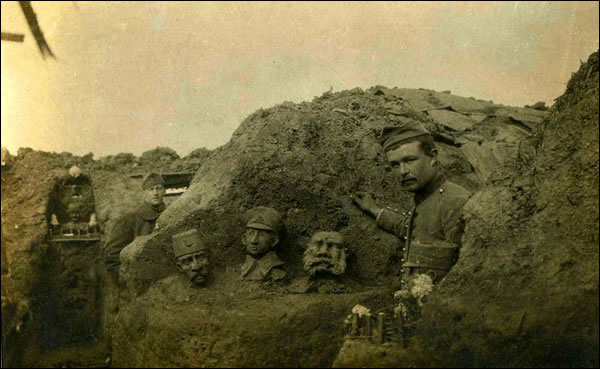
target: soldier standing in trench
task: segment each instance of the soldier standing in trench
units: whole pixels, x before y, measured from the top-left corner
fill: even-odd
[[[106,273],[105,278],[105,320],[104,324],[106,333],[110,334],[113,319],[118,309],[120,253],[123,248],[132,242],[136,237],[149,234],[155,229],[157,219],[165,208],[163,200],[166,192],[164,185],[164,181],[161,175],[155,173],[151,173],[144,177],[142,184],[142,191],[143,203],[135,210],[125,215],[117,220],[112,228],[104,245],[104,262]]]
[[[384,208],[379,207],[371,195],[363,192],[358,192],[351,196],[354,203],[364,212],[374,217],[379,227],[399,237],[402,242],[402,285],[405,286],[416,275],[425,274],[430,277],[432,283],[437,283],[445,276],[457,261],[464,225],[462,218],[462,208],[471,195],[468,190],[444,178],[437,164],[437,151],[432,136],[421,124],[415,121],[411,121],[401,126],[388,127],[383,130],[380,141],[393,172],[398,178],[403,189],[413,193],[415,206],[412,211],[400,214]]]

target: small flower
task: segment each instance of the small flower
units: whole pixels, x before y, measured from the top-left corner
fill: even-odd
[[[394,293],[394,298],[396,299],[400,299],[407,298],[411,296],[409,291],[407,290],[399,290]]]
[[[433,288],[433,282],[430,276],[426,274],[418,274],[413,281],[414,284],[410,292],[415,297],[419,304],[419,306],[422,306],[424,298],[430,293],[432,292]]]
[[[355,313],[359,314],[359,317],[361,317],[370,313],[370,309],[367,308],[359,304],[357,304],[352,309],[352,311],[353,315]]]

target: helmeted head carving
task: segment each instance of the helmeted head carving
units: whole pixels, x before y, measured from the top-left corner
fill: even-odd
[[[317,232],[312,237],[304,253],[303,261],[304,263],[304,270],[312,277],[321,274],[341,275],[345,272],[346,266],[347,251],[344,243],[343,236],[338,232]]]
[[[172,236],[173,244],[173,249],[178,269],[187,276],[192,283],[199,286],[204,284],[208,275],[209,271],[208,249],[198,230],[192,229]]]
[[[257,258],[259,258],[271,251],[279,244],[282,225],[282,216],[275,209],[263,207],[257,207],[250,210],[246,215],[247,222],[246,227],[246,231],[242,237],[242,242],[245,247],[247,254]]]

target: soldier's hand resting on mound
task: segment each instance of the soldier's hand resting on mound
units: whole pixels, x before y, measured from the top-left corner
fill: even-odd
[[[378,217],[377,216],[381,210],[381,209],[377,204],[371,194],[364,192],[358,192],[350,195],[351,200],[364,212],[374,217]]]

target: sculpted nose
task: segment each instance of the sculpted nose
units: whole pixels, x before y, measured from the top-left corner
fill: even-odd
[[[400,172],[403,176],[410,173],[409,172],[407,165],[403,163],[401,163],[399,168]]]

